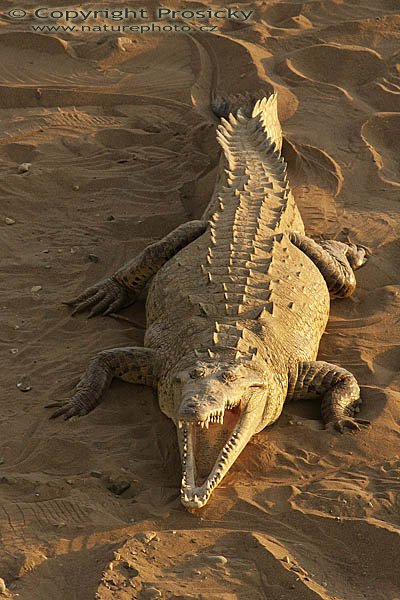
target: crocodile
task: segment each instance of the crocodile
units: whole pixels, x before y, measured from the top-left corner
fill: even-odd
[[[141,253],[115,272],[67,303],[73,306],[73,314],[89,310],[89,317],[113,313],[134,302],[149,282],[146,309],[147,328],[143,347],[122,347],[102,351],[93,358],[70,400],[47,405],[55,410],[50,418],[86,415],[100,403],[113,377],[157,388],[160,409],[175,423],[181,459],[181,502],[187,508],[202,508],[253,436],[278,419],[286,401],[307,398],[320,398],[322,419],[326,427],[342,432],[360,429],[369,425],[369,421],[359,418],[360,390],[355,377],[343,368],[317,359],[318,347],[329,317],[330,297],[350,297],[356,286],[354,271],[367,261],[367,253],[364,247],[335,240],[316,241],[306,236],[303,223],[288,182],[285,162],[281,154],[282,132],[277,110],[277,93],[257,99],[249,94],[213,99],[213,113],[219,118],[217,137],[222,149],[219,172],[212,198],[201,219],[184,223],[160,240],[146,247]]]

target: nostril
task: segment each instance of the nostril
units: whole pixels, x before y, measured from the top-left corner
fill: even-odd
[[[181,405],[180,410],[181,414],[187,416],[185,417],[190,417],[191,415],[194,419],[198,413],[201,406],[201,405],[200,401],[194,398],[192,398],[185,400]]]

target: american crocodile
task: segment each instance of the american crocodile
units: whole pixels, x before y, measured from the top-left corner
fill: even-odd
[[[183,224],[159,241],[149,246],[110,277],[91,287],[70,303],[75,307],[74,313],[91,310],[90,316],[110,314],[132,303],[151,278],[146,307],[147,325],[144,347],[125,347],[102,351],[93,358],[70,401],[49,405],[58,408],[51,417],[85,415],[100,403],[113,377],[157,387],[160,408],[176,425],[182,465],[181,500],[185,507],[203,507],[253,435],[278,419],[286,400],[317,397],[322,398],[322,418],[325,425],[343,432],[346,428],[356,430],[369,423],[355,417],[360,401],[359,385],[353,375],[345,369],[316,359],[320,340],[328,320],[331,297],[351,296],[355,288],[354,270],[365,262],[365,250],[361,247],[332,240],[317,243],[305,235],[303,223],[289,186],[285,163],[281,155],[282,135],[277,113],[277,95],[255,101],[248,96],[214,101],[214,113],[221,119],[216,136],[223,149],[220,172],[212,199],[201,219]]]

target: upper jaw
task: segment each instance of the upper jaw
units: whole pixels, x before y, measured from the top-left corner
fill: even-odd
[[[178,419],[177,423],[179,430],[183,427],[185,423],[194,423],[204,428],[209,428],[210,423],[216,423],[223,424],[225,411],[233,408],[240,403],[240,399],[233,401],[224,400],[218,401],[211,399],[211,402],[207,402],[207,399],[204,399],[198,403],[198,405],[193,407],[189,410],[187,403],[183,402],[180,410],[178,414]]]
[[[223,423],[225,410],[232,408],[241,402],[239,397],[236,401],[225,398],[221,393],[215,395],[205,394],[200,396],[199,394],[191,395],[189,392],[183,399],[178,412],[178,428],[184,423],[196,423],[202,427],[208,428],[211,423]]]

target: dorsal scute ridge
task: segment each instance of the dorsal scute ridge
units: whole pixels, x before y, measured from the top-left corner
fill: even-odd
[[[235,357],[236,361],[240,358],[250,358],[251,355],[260,351],[264,359],[265,355],[263,348],[259,349],[259,341],[256,334],[247,327],[243,321],[231,321],[228,323],[215,323],[211,337],[211,343],[212,351],[208,349],[208,353],[215,354],[222,351],[224,353],[228,351],[236,353]]]
[[[228,117],[230,125],[235,126],[239,123],[238,122],[234,115],[231,112]]]
[[[275,144],[280,156],[282,144],[282,131],[278,116],[278,98],[276,92],[267,97],[265,97],[257,101],[253,108],[252,117],[259,115],[264,131]]]
[[[221,123],[218,127],[218,130],[223,129],[221,130],[226,130],[227,132],[232,133],[234,129],[232,125],[228,120],[223,117],[221,119]]]
[[[239,111],[235,122],[222,119],[217,131],[217,138],[223,150],[228,163],[228,168],[231,172],[235,169],[246,168],[246,175],[258,173],[267,175],[267,170],[278,177],[284,175],[286,165],[281,159],[277,144],[279,140],[274,139],[274,132],[270,133],[265,128],[262,120],[264,116],[260,113],[252,117],[247,117]]]

